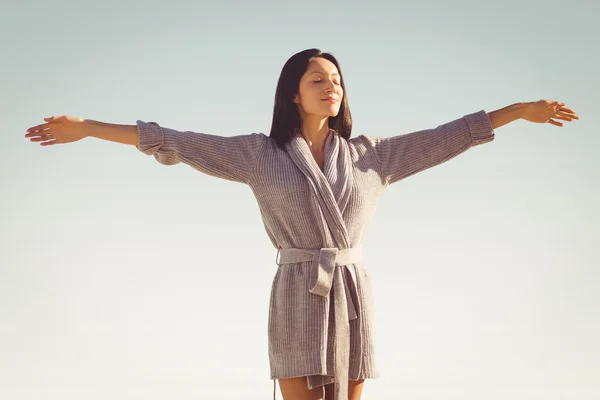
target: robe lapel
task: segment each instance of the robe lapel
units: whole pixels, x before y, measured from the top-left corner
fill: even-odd
[[[346,140],[339,136],[335,130],[330,130],[325,142],[325,156],[323,172],[321,171],[301,133],[297,129],[288,145],[288,152],[293,161],[306,177],[307,181],[317,199],[327,223],[336,243],[337,248],[333,249],[328,248],[320,249],[319,257],[330,255],[333,250],[334,257],[340,249],[350,248],[350,240],[346,225],[342,214],[348,203],[353,180],[352,167],[350,153]],[[334,377],[312,376],[307,377],[307,383],[310,390],[320,381],[335,382],[334,389],[334,396],[336,400],[348,399],[348,369],[350,353],[350,330],[349,319],[357,319],[357,308],[353,303],[344,271],[349,271],[353,282],[352,287],[356,289],[356,279],[352,268],[344,269],[335,267],[335,260],[324,264],[333,270],[326,271],[332,274],[331,279],[334,295],[333,303],[334,309]],[[321,267],[319,258],[317,266]],[[348,314],[351,309],[353,314]]]
[[[350,195],[353,178],[350,152],[346,141],[342,138],[332,129],[326,144],[326,156],[324,167],[324,174],[330,185],[330,188],[334,197],[337,202],[341,216],[346,208]]]
[[[334,130],[330,129],[329,134],[325,142],[325,150],[324,171],[321,171],[312,154],[308,145],[300,132],[296,131],[288,145],[289,153],[293,161],[304,174],[314,193],[317,198],[332,233],[337,242],[339,248],[349,248],[349,236],[342,214],[348,203],[353,175],[350,154],[346,141]]]

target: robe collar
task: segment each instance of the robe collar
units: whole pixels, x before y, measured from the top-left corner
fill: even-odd
[[[294,129],[291,140],[287,145],[289,154],[295,164],[304,174],[313,192],[317,198],[327,222],[339,248],[350,248],[350,241],[346,225],[343,218],[343,213],[347,206],[351,191],[353,176],[352,162],[349,147],[346,140],[339,135],[337,131],[330,128],[325,140],[324,153],[324,167],[321,171],[307,143],[299,129]]]

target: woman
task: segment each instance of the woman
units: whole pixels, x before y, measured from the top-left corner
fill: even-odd
[[[264,224],[273,246],[278,249],[276,262],[279,266],[274,277],[270,300],[268,331],[271,379],[278,380],[284,400],[359,400],[365,379],[378,378],[373,339],[373,304],[369,274],[362,261],[363,236],[379,198],[386,187],[404,178],[444,162],[474,146],[492,141],[495,136],[494,129],[518,119],[562,126],[557,120],[579,119],[575,112],[560,102],[543,100],[516,104],[488,113],[483,110],[467,115],[434,128],[397,136],[381,138],[362,135],[351,139],[352,122],[341,68],[334,56],[316,49],[309,49],[293,55],[283,67],[276,91],[273,120],[269,136],[259,133],[229,137],[186,131],[182,132],[139,120],[133,125],[118,125],[68,116],[45,118],[46,122],[28,129],[26,136],[43,145],[70,143],[88,136],[133,145],[162,164],[171,165],[182,162],[206,174],[249,185],[256,197]]]

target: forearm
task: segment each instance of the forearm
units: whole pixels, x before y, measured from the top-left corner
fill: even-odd
[[[138,133],[136,125],[127,125],[113,124],[92,120],[86,120],[83,122],[88,126],[86,130],[87,136],[99,138],[100,139],[112,141],[125,144],[134,145],[138,145]]]
[[[495,129],[523,117],[524,110],[526,109],[528,103],[523,102],[521,103],[516,103],[500,109],[488,113],[493,128]]]

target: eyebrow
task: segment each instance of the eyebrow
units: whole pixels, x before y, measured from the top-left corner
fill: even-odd
[[[314,71],[309,74],[309,75],[316,74],[314,73],[321,74],[325,74],[325,73],[317,71]],[[331,75],[335,75],[340,76],[340,74],[338,73],[334,73]]]

